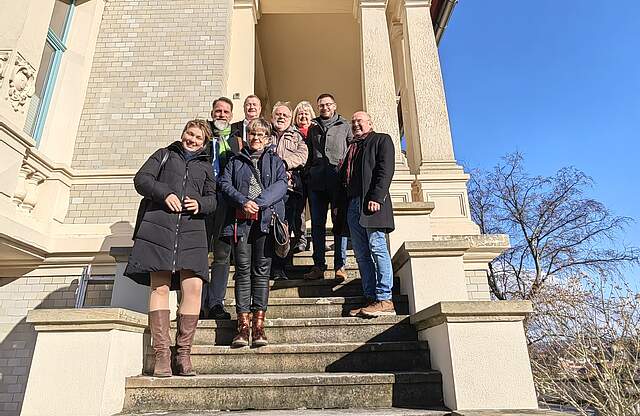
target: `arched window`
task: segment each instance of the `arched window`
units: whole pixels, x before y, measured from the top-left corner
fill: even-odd
[[[66,49],[67,38],[76,0],[55,0],[53,11],[41,60],[36,81],[36,89],[31,101],[24,130],[32,136],[38,144],[41,137],[54,88],[62,56]]]

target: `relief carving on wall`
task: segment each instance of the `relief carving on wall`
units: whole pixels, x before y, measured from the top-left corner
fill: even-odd
[[[28,99],[32,97],[35,91],[36,73],[35,69],[19,54],[17,54],[12,75],[9,81],[9,85],[8,98],[15,112],[20,110],[24,111],[25,104]]]
[[[5,70],[8,66],[8,62],[10,57],[11,51],[9,50],[0,50],[0,85],[5,76],[5,74],[4,76]]]

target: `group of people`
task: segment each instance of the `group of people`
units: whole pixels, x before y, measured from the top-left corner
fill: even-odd
[[[334,238],[334,277],[340,279],[348,278],[345,271],[347,240],[350,236],[360,274],[366,303],[348,312],[350,316],[372,317],[395,314],[392,298],[393,272],[385,234],[394,230],[393,211],[389,190],[395,167],[394,146],[388,134],[374,132],[370,116],[362,110],[353,114],[350,122],[338,115],[334,96],[322,93],[317,100],[318,117],[309,101],[302,101],[293,110],[287,102],[277,102],[272,109],[270,122],[261,117],[262,107],[259,97],[251,95],[244,100],[244,120],[232,124],[234,102],[223,96],[213,102],[210,121],[194,119],[185,124],[180,140],[156,151],[143,165],[134,178],[135,189],[144,197],[134,232],[134,245],[124,274],[139,283],[150,286],[149,322],[155,359],[154,376],[195,375],[189,355],[199,318],[231,319],[223,304],[233,255],[237,328],[231,347],[264,346],[268,343],[264,328],[269,294],[269,279],[287,279],[285,267],[290,257],[276,256],[273,225],[277,220],[286,221],[292,234],[292,253],[306,250],[305,206],[309,202],[312,230],[313,266],[304,279],[322,279],[327,268],[325,256],[327,212],[331,214]],[[171,358],[169,326],[169,291],[182,290],[178,312],[175,355]],[[214,253],[209,274],[208,252]]]

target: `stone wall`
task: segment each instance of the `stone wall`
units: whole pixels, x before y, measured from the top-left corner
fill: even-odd
[[[207,117],[210,112],[212,100],[219,96],[224,89],[229,51],[232,0],[111,0],[106,3],[95,52],[92,69],[74,151],[72,167],[79,170],[138,169],[151,153],[177,139],[185,122],[196,117]],[[86,218],[86,223],[109,223],[115,221],[108,204],[127,203],[134,192],[132,187],[106,199],[101,208],[89,207],[94,190],[82,189],[73,185],[67,222],[82,223],[82,218]],[[117,219],[130,219],[131,213],[123,212],[116,215]]]
[[[465,273],[468,297],[469,300],[491,300],[490,292],[490,288],[488,284],[488,278],[486,270],[467,270]]]
[[[74,224],[85,224],[114,223],[123,220],[133,223],[141,198],[136,192],[132,182],[121,184],[92,184],[72,186],[70,193],[70,202],[68,211],[65,219],[65,223]]]
[[[36,333],[31,324],[26,323],[27,312],[32,309],[71,308],[75,307],[76,291],[80,276],[46,276],[49,272],[43,271],[41,276],[34,276],[40,272],[32,272],[29,277],[12,278],[0,277],[0,416],[19,416],[24,396],[36,339]],[[84,302],[86,307],[108,306],[110,304],[112,284],[107,281],[88,285]]]

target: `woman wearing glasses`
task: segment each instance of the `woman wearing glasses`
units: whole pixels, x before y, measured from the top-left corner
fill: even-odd
[[[284,218],[285,210],[283,199],[287,190],[287,177],[284,163],[275,153],[273,147],[268,145],[270,141],[271,127],[269,122],[261,118],[250,122],[248,126],[248,145],[228,163],[223,174],[219,179],[219,186],[222,194],[233,208],[233,215],[228,217],[222,235],[230,239],[234,251],[235,265],[235,292],[237,321],[237,334],[233,340],[232,347],[243,347],[249,345],[249,332],[251,327],[252,346],[257,347],[267,345],[267,338],[264,331],[264,321],[268,301],[271,260],[274,255],[273,244],[273,237],[270,233],[270,225],[274,211],[280,218]]]

